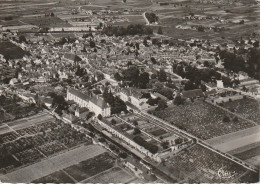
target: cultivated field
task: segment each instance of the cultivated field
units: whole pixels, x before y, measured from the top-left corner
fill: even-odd
[[[211,151],[204,147],[200,145],[196,144],[191,147],[184,150],[180,152],[176,155],[170,156],[165,160],[164,164],[169,172],[170,172],[175,176],[181,180],[185,178],[190,178],[185,182],[191,182],[198,181],[206,183],[221,182],[225,182],[236,181],[248,171],[248,170],[232,161],[216,153]],[[226,176],[222,176],[221,173],[223,170],[226,174]],[[254,178],[254,181],[257,181],[258,178]]]
[[[38,179],[46,176],[70,166],[82,161],[86,160],[101,154],[105,152],[106,150],[105,151],[102,147],[95,145],[89,145],[87,146],[83,145],[83,146],[76,148],[55,156],[43,160],[39,162],[12,172],[2,176],[0,176],[0,180],[6,182],[19,182],[28,183],[33,181],[37,179],[37,181],[42,181]],[[56,176],[57,178],[57,174],[55,174]]]
[[[237,100],[230,102],[223,103],[225,104],[222,106],[230,110],[231,111],[243,116],[260,124],[260,102],[256,100],[250,98],[246,98],[246,99]]]
[[[6,164],[0,164],[0,172],[3,173],[14,170],[21,165],[29,165],[49,156],[74,147],[83,143],[87,144],[91,144],[91,141],[82,133],[80,133],[73,129],[70,125],[57,121],[51,116],[48,114],[41,113],[34,116],[19,120],[14,121],[5,125],[10,129],[9,132],[3,131],[3,134],[0,135],[0,150],[1,148],[0,157],[0,161]]]
[[[198,101],[196,102],[178,106],[173,105],[161,111],[156,111],[150,112],[154,115],[160,118],[165,120],[174,125],[204,140],[211,139],[211,138],[234,132],[248,128],[255,125],[245,120],[238,119],[238,121],[234,121],[234,116],[217,107],[205,102]],[[228,117],[229,121],[224,121],[224,117]]]
[[[64,171],[66,171],[68,173],[79,182],[104,171],[113,167],[114,166],[115,158],[111,157],[112,156],[108,153],[104,153],[104,154],[99,155],[88,160],[83,161],[77,164],[64,169]]]

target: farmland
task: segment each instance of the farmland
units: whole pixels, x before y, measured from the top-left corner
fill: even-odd
[[[236,122],[233,121],[234,117],[233,115],[229,114],[221,109],[205,102],[200,101],[191,103],[185,105],[175,106],[174,105],[165,109],[161,111],[156,111],[150,112],[158,117],[163,119],[174,125],[200,138],[205,140],[222,135],[240,130],[254,126],[255,125],[244,120],[240,119]],[[228,117],[229,121],[223,121],[223,117]]]
[[[39,181],[43,179],[38,179],[44,177],[45,181],[47,179],[58,180],[60,176],[62,177],[64,173],[65,172],[60,173],[60,172],[56,173],[54,172],[63,170],[65,168],[69,167],[82,161],[90,159],[96,156],[104,153],[105,151],[102,147],[95,145],[83,145],[81,146],[70,150],[51,157],[46,158],[41,161],[25,167],[19,169],[4,175],[0,177],[0,180],[6,182],[24,182],[28,183],[33,181],[35,180]],[[59,180],[60,182],[64,180]],[[33,169],[33,173],[31,172]],[[52,175],[50,176],[47,175]]]
[[[0,135],[1,159],[6,162],[3,166],[1,163],[1,173],[5,172],[10,171],[17,168],[17,166],[31,164],[42,159],[68,149],[74,147],[83,143],[90,144],[90,140],[85,137],[84,134],[79,133],[71,127],[72,126],[57,121],[49,115],[44,114],[43,116],[36,116],[33,118],[29,118],[8,123],[7,126],[11,127],[9,132],[4,133]]]
[[[260,124],[260,103],[256,100],[249,98],[244,98],[244,99],[232,101],[233,102],[225,102],[223,106],[231,111],[241,115]]]
[[[196,144],[180,152],[176,155],[168,157],[164,163],[169,172],[173,173],[173,175],[179,178],[190,178],[185,181],[189,183],[200,180],[204,182],[210,182],[208,183],[217,182],[225,182],[230,179],[235,181],[248,171],[245,168],[235,163],[228,159],[223,157],[218,154],[207,149],[202,146]],[[223,168],[226,172],[228,177],[222,177],[218,174]],[[257,181],[257,176],[253,179]]]

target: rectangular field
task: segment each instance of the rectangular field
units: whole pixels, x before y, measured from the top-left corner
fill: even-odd
[[[136,178],[132,176],[122,169],[118,167],[113,167],[113,168],[99,174],[84,181],[84,182],[89,183],[126,183],[133,179],[135,179]]]
[[[106,152],[106,150],[99,146],[95,145],[90,145],[86,146],[82,146],[72,150],[66,152],[55,156],[50,158],[48,158],[39,162],[20,169],[12,172],[5,175],[0,176],[0,180],[4,182],[17,182],[28,183],[33,181],[37,179],[48,175],[53,173],[57,171],[78,163],[82,161],[86,160]]]
[[[102,172],[113,167],[114,165],[114,158],[109,155],[108,153],[103,153],[105,154],[101,154],[91,159],[83,161],[75,165],[69,167],[63,170],[66,171],[68,173],[79,182],[90,177]]]
[[[155,111],[149,112],[152,114],[167,121],[172,124],[204,140],[210,139],[216,137],[248,128],[253,127],[254,124],[245,120],[239,119],[236,122],[234,118],[235,116],[213,105],[206,102],[200,101],[192,103],[188,103],[184,105],[176,106],[169,107],[161,111]],[[224,117],[228,117],[228,121],[224,121]]]

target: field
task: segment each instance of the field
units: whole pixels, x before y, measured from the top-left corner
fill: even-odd
[[[80,162],[80,163],[69,167],[63,170],[70,174],[73,178],[75,178],[78,182],[88,178],[104,171],[113,167],[114,165],[114,158],[109,155],[108,153],[104,153],[93,158],[85,161]]]
[[[154,115],[169,122],[186,131],[204,140],[219,136],[251,127],[255,126],[249,122],[239,119],[237,122],[233,121],[234,116],[225,111],[205,102],[197,101],[197,102],[185,104],[186,105],[174,106],[174,105],[165,109],[161,111],[156,111],[150,112]],[[225,116],[229,116],[229,122],[222,121]]]
[[[58,171],[53,173],[52,174],[41,178],[33,181],[33,183],[73,183],[74,181],[67,175],[62,171]]]
[[[70,125],[57,121],[51,116],[47,114],[42,113],[42,114],[20,120],[17,120],[9,123],[6,125],[10,128],[9,132],[4,132],[0,136],[1,159],[6,160],[4,166],[0,170],[1,173],[13,170],[18,166],[31,164],[49,156],[74,147],[83,143],[88,144],[92,142],[88,139],[87,139],[83,133],[80,133],[73,129]]]
[[[250,147],[246,149],[245,148],[249,145],[257,143],[260,139],[259,134],[260,128],[259,126],[255,126],[255,127],[250,128],[235,132],[221,136],[217,137],[207,140],[207,143],[211,145],[217,149],[222,151],[224,152],[228,152],[232,154],[235,154],[240,152],[245,151],[248,149],[250,149]]]
[[[164,163],[169,172],[172,172],[174,176],[175,176],[181,180],[185,178],[190,178],[185,182],[193,183],[194,181],[198,182],[209,183],[214,183],[235,181],[248,171],[248,170],[232,161],[216,153],[211,151],[204,147],[200,145],[196,144],[191,147],[184,150],[180,152],[176,155],[171,156],[166,159]],[[221,170],[225,170],[226,176],[220,176]],[[255,182],[257,179],[255,177]]]
[[[0,54],[2,54],[3,55],[5,59],[20,59],[24,57],[25,55],[29,55],[30,54],[19,47],[8,41],[0,41]]]
[[[90,178],[90,179],[85,180],[84,182],[89,183],[126,183],[136,178],[132,176],[122,169],[118,167],[113,167],[113,168],[106,171],[95,176]]]
[[[135,0],[127,0],[127,3],[123,3],[123,1],[121,0],[105,0],[107,1],[99,0],[90,0],[91,3],[92,1],[92,5],[95,6],[95,5],[97,6],[110,7],[108,8],[113,10],[124,9],[131,9],[129,8],[137,9],[141,9],[141,8],[145,9],[152,5],[150,0],[141,0],[143,1]]]
[[[57,155],[52,157],[47,158],[41,161],[25,167],[19,169],[2,176],[0,176],[0,180],[6,182],[20,182],[29,183],[40,178],[47,176],[55,172],[71,166],[78,163],[88,159],[90,159],[98,155],[102,154],[107,151],[106,150],[99,146],[95,145],[83,145],[81,146],[76,148]]]
[[[243,116],[260,124],[260,105],[259,101],[253,100],[255,99],[247,98],[245,99],[237,100],[230,102],[223,103],[225,104],[222,106],[230,110],[231,111]]]

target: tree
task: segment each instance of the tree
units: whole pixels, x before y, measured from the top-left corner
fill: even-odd
[[[126,152],[120,152],[119,155],[119,157],[123,158],[121,159],[126,159],[128,155],[127,154]]]
[[[158,80],[161,82],[166,82],[167,80],[167,76],[165,71],[161,69],[160,70],[158,74]]]
[[[238,117],[234,117],[233,120],[233,122],[237,123],[239,121]]]
[[[158,111],[163,110],[168,107],[166,102],[163,100],[159,100],[158,103],[158,107],[154,110]]]
[[[138,124],[137,120],[134,120],[133,123],[134,126],[138,126]]]
[[[156,59],[153,57],[151,57],[151,60],[153,64],[157,64]]]
[[[23,43],[21,42],[27,43],[27,41],[24,35],[20,35],[22,36],[19,36],[19,43]]]
[[[168,149],[169,147],[169,142],[167,141],[165,141],[161,143],[162,148],[164,149]]]
[[[118,72],[116,73],[115,73],[114,77],[117,81],[121,81],[122,79],[122,78]]]
[[[95,48],[96,46],[95,42],[92,40],[91,39],[89,43],[91,48]]]
[[[141,133],[140,129],[136,128],[134,128],[134,130],[133,135],[137,135]]]
[[[173,102],[173,103],[178,106],[179,105],[183,104],[184,102],[184,101],[180,95],[179,94],[177,95],[176,96]]]
[[[139,87],[143,89],[145,89],[147,85],[149,82],[149,73],[145,72],[144,72],[140,74],[139,79]]]
[[[230,122],[230,118],[229,117],[225,115],[223,119],[223,122],[228,123],[226,122]]]
[[[163,34],[162,29],[160,26],[158,29],[158,34],[162,35]]]
[[[259,41],[258,40],[254,42],[253,45],[256,49],[257,48],[259,47]]]
[[[100,120],[104,119],[103,118],[101,114],[100,114],[96,117]]]
[[[117,123],[115,119],[112,119],[111,122],[112,125],[116,125]]]

